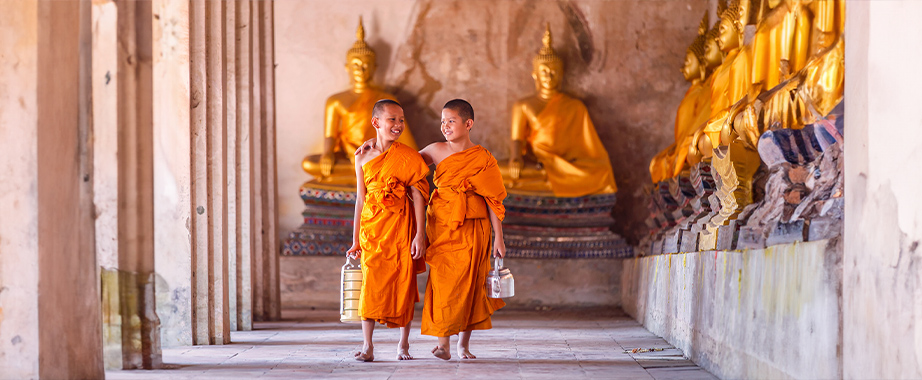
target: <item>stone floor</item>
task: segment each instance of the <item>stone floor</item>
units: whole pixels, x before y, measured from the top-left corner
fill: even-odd
[[[397,329],[377,328],[375,332],[375,362],[360,363],[352,360],[352,353],[361,346],[360,327],[356,324],[339,323],[337,311],[286,311],[281,322],[257,323],[255,331],[232,332],[232,344],[220,346],[190,346],[163,349],[163,359],[169,369],[149,371],[106,371],[107,379],[239,379],[262,378],[295,379],[335,378],[340,379],[568,379],[716,379],[711,374],[685,359],[682,352],[650,332],[619,310],[583,309],[564,311],[499,311],[494,317],[494,329],[486,331],[474,331],[470,350],[479,358],[460,361],[454,351],[456,339],[452,339],[452,360],[445,361],[432,357],[428,350],[435,346],[436,338],[419,334],[419,312],[412,327],[410,352],[417,359],[409,361],[396,361]],[[641,353],[625,353],[634,348],[663,350]]]

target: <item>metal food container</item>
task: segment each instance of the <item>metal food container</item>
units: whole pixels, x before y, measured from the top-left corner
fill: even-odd
[[[486,281],[486,290],[489,298],[506,298],[513,297],[515,292],[514,287],[514,278],[509,269],[503,267],[503,259],[498,257],[494,258],[494,268],[488,274]]]
[[[348,256],[347,261],[343,266],[341,272],[341,284],[340,288],[341,292],[340,303],[340,318],[341,322],[350,323],[357,323],[361,322],[361,317],[359,314],[359,302],[362,284],[362,274],[360,262]]]

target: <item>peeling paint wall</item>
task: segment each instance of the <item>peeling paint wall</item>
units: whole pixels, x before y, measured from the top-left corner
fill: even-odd
[[[922,3],[915,1],[889,1],[885,2],[849,2],[846,25],[846,103],[845,188],[846,200],[844,278],[844,378],[922,378],[922,289],[920,264],[922,257],[922,198],[918,196],[922,183],[918,166],[922,159],[922,114],[918,111],[922,100],[922,55],[916,47],[922,46],[922,28],[918,27],[918,19],[922,12]]]
[[[730,251],[712,251],[659,255],[626,260],[624,264],[622,292],[623,308],[642,323],[648,329],[682,350],[694,362],[720,378],[773,379],[789,378],[810,379],[842,377],[842,332],[841,327],[842,245],[840,240],[822,241],[775,246],[760,250]]]
[[[531,62],[540,46],[544,25],[549,21],[554,35],[554,46],[565,62],[564,90],[583,100],[610,155],[620,193],[616,208],[617,232],[632,240],[639,232],[629,226],[642,224],[646,213],[639,189],[649,181],[648,164],[651,157],[672,142],[675,110],[688,85],[678,72],[703,11],[714,4],[701,0],[605,1],[601,0],[519,1],[384,1],[352,0],[335,2],[289,1],[276,3],[276,41],[280,215],[280,233],[284,235],[300,226],[303,207],[297,190],[308,177],[300,168],[302,157],[322,151],[323,107],[327,97],[350,86],[344,69],[345,55],[355,39],[355,27],[360,14],[365,18],[366,39],[378,56],[377,82],[391,90],[405,107],[410,129],[420,146],[443,139],[438,130],[438,116],[443,103],[458,96],[470,100],[475,108],[476,122],[471,138],[502,159],[508,158],[511,106],[518,99],[535,93]]]

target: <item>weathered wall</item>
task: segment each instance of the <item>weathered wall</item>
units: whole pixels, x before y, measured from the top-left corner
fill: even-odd
[[[696,363],[721,378],[794,378],[809,379],[842,377],[842,333],[841,328],[842,246],[841,241],[825,241],[780,245],[761,250],[735,251],[713,251],[659,255],[626,260],[624,264],[622,295],[624,309],[641,322],[649,330],[679,348]]]
[[[38,258],[37,137],[37,107],[36,90],[38,73],[36,44],[38,36],[37,1],[30,0],[6,4],[4,12],[0,12],[0,84],[0,122],[0,211],[2,215],[0,219],[0,374],[14,378],[38,378],[39,335],[38,316]]]
[[[511,269],[515,279],[515,296],[505,300],[510,308],[558,307],[595,307],[604,306],[617,307],[621,305],[622,267],[624,259],[578,259],[568,260],[508,259],[503,265]],[[282,303],[286,308],[339,308],[339,285],[341,268],[345,261],[344,257],[314,256],[282,256],[280,276]],[[417,276],[421,300],[426,287],[427,273]],[[421,302],[416,307],[423,307]]]
[[[437,127],[441,106],[451,98],[462,97],[472,102],[477,117],[472,139],[488,148],[498,159],[508,158],[510,109],[513,102],[534,92],[530,62],[538,50],[545,23],[549,21],[555,38],[554,47],[565,59],[564,90],[584,100],[602,140],[609,151],[619,189],[619,201],[615,209],[618,232],[635,241],[640,232],[630,226],[642,225],[645,210],[639,189],[649,181],[648,162],[654,154],[671,143],[675,110],[688,86],[678,71],[707,1],[701,0],[605,1],[599,0],[551,1],[348,1],[334,2],[287,1],[277,3],[276,24],[279,158],[280,234],[286,234],[300,226],[302,206],[297,189],[309,177],[299,168],[302,157],[322,151],[323,107],[326,97],[348,88],[348,78],[344,70],[345,53],[353,43],[358,16],[364,16],[367,40],[377,54],[379,66],[376,81],[393,91],[406,108],[410,129],[421,146],[442,139]]]
[[[922,28],[918,28],[918,19],[922,12],[922,3],[915,1],[890,1],[886,2],[849,2],[846,26],[846,104],[845,189],[846,199],[843,317],[845,378],[922,378],[922,288],[919,265],[922,254],[919,243],[922,238],[922,198],[918,196],[922,183],[918,167],[922,159],[922,114],[918,112],[922,99],[919,89],[922,84],[922,53],[913,47],[922,45]]]

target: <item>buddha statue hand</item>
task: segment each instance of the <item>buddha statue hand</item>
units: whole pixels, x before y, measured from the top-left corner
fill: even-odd
[[[524,167],[524,160],[520,157],[514,157],[509,159],[509,171],[510,177],[514,180],[520,179],[521,175],[522,168]]]
[[[321,156],[320,163],[321,174],[326,177],[331,175],[332,173],[333,166],[335,162],[334,152],[330,151],[326,152]]]
[[[784,80],[790,77],[791,71],[791,66],[789,61],[785,59],[781,59],[783,60],[780,60],[780,65],[779,69],[780,71],[781,79]]]

